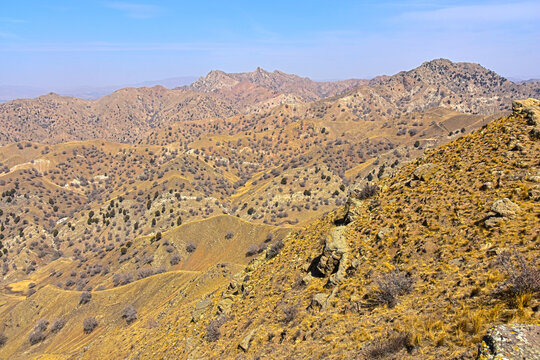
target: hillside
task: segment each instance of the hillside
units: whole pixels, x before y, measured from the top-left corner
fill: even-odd
[[[78,140],[104,139],[109,141],[135,144],[148,139],[149,133],[177,125],[193,128],[193,121],[213,119],[221,120],[240,115],[265,117],[274,112],[276,107],[287,105],[304,109],[294,116],[301,118],[331,118],[383,123],[413,113],[420,113],[439,107],[470,114],[493,115],[503,111],[508,111],[511,100],[515,98],[539,97],[539,82],[515,84],[484,68],[478,64],[456,63],[443,59],[437,59],[423,64],[418,68],[391,76],[378,77],[370,81],[360,80],[350,80],[331,82],[319,82],[278,71],[268,72],[260,68],[250,73],[227,73],[220,71],[212,71],[189,86],[172,90],[158,86],[150,88],[126,88],[97,100],[85,100],[49,94],[35,99],[15,100],[0,105],[0,144],[29,141],[52,144]]]
[[[516,111],[513,116],[496,120],[484,128],[432,151],[377,184],[379,191],[362,188],[353,193],[346,207],[289,236],[281,253],[266,262],[263,257],[237,277],[237,287],[250,290],[246,293],[233,296],[234,302],[229,311],[219,311],[219,303],[229,295],[228,290],[213,296],[214,307],[208,311],[206,322],[175,330],[173,336],[199,343],[193,351],[176,348],[184,357],[244,357],[267,357],[280,358],[314,356],[324,358],[368,358],[433,359],[474,358],[476,345],[489,327],[496,324],[516,322],[537,323],[539,319],[540,287],[538,272],[540,257],[539,241],[538,128],[540,102],[531,100],[527,103],[536,107],[535,117],[522,113],[520,104],[515,105]],[[220,336],[211,337],[216,326]]]
[[[476,345],[491,325],[515,322],[537,323],[540,303],[538,277],[539,251],[538,141],[539,101],[531,100],[514,104],[514,114],[494,121],[439,148],[427,150],[421,158],[407,164],[375,185],[353,184],[347,205],[285,236],[290,229],[251,224],[234,217],[220,216],[181,225],[163,233],[137,237],[128,245],[103,253],[102,262],[111,268],[106,272],[78,256],[58,258],[35,272],[4,283],[0,306],[6,343],[0,350],[0,356],[18,359],[45,356],[62,359],[81,358],[264,358],[317,357],[369,358],[380,357],[410,359],[475,358]],[[61,289],[53,283],[81,267],[91,280],[84,285],[92,289],[90,301],[84,302],[81,290]],[[28,340],[34,325],[41,319],[53,320],[62,317],[65,327],[41,330],[44,337],[32,346]],[[85,333],[82,319],[95,316],[97,327]],[[121,317],[127,305],[133,305],[137,318]],[[268,244],[243,254],[248,244]],[[175,253],[182,259],[177,265],[168,265]],[[110,203],[107,212],[119,205]]]

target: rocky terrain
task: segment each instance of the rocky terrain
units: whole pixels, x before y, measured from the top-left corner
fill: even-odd
[[[473,358],[489,327],[511,322],[530,323],[538,322],[538,235],[539,231],[538,100],[515,102],[511,117],[508,109],[515,94],[529,96],[539,93],[535,83],[516,85],[477,65],[435,60],[410,71],[369,81],[321,83],[276,71],[233,74],[213,72],[188,87],[172,90],[161,88],[124,89],[94,102],[54,95],[0,105],[0,117],[5,146],[0,147],[0,358],[211,358],[301,358],[310,353],[322,358]]]
[[[253,72],[230,74],[219,71],[212,71],[189,86],[172,90],[158,86],[151,88],[130,88],[119,90],[98,100],[84,100],[51,94],[28,100],[15,100],[0,105],[0,145],[23,141],[32,141],[51,144],[76,140],[103,139],[111,141],[134,144],[146,138],[150,132],[180,123],[187,123],[198,120],[225,119],[235,115],[257,114],[262,117],[277,106],[288,105],[302,109],[294,117],[330,117],[336,120],[358,121],[384,121],[440,107],[469,114],[492,115],[502,111],[508,111],[511,100],[517,98],[540,97],[540,83],[534,82],[515,84],[478,64],[456,63],[443,59],[437,59],[423,64],[418,68],[391,76],[378,77],[370,81],[362,80],[351,80],[332,82],[316,82],[309,79],[277,71],[271,73],[259,68]]]

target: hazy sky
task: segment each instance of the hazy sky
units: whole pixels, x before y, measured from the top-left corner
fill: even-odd
[[[88,85],[111,85],[180,76],[203,75],[213,68],[231,72],[250,71],[260,66],[268,70],[278,69],[318,79],[366,78],[413,68],[428,60],[443,57],[456,61],[477,62],[505,76],[524,78],[540,77],[540,1],[342,1],[338,0],[204,1],[125,1],[87,0],[71,1],[49,0],[45,1],[1,0],[0,9],[0,85],[29,85],[52,88]]]

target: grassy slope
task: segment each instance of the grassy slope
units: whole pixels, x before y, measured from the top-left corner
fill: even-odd
[[[407,331],[415,348],[411,355],[402,350],[396,358],[472,358],[474,346],[491,325],[513,321],[538,322],[538,294],[505,299],[495,295],[506,277],[495,264],[497,256],[505,249],[514,249],[536,267],[539,255],[540,205],[527,195],[537,179],[539,142],[530,139],[525,120],[519,116],[496,120],[485,128],[428,153],[420,160],[405,167],[393,176],[380,183],[381,190],[374,203],[369,200],[361,202],[355,210],[361,215],[348,227],[345,233],[355,259],[359,261],[357,269],[351,269],[345,281],[332,289],[323,288],[328,279],[314,278],[306,288],[298,286],[298,279],[304,277],[308,266],[322,251],[321,241],[334,226],[332,214],[287,239],[285,248],[278,256],[250,274],[244,285],[253,289],[247,298],[238,297],[226,323],[221,328],[222,338],[216,342],[206,344],[203,339],[205,323],[184,329],[185,333],[201,339],[204,344],[199,351],[212,358],[234,358],[242,354],[237,345],[251,330],[255,329],[248,357],[296,358],[353,358],[365,356],[370,343],[389,338],[389,334]],[[416,283],[412,294],[401,296],[396,307],[391,309],[384,306],[368,307],[368,299],[377,278],[396,268],[411,274]],[[484,228],[480,222],[489,212],[493,202],[506,197],[519,205],[520,211],[491,230]],[[406,185],[416,167],[425,163],[436,163],[439,169],[430,180],[411,187]],[[313,295],[320,292],[333,295],[326,310],[322,312],[307,310]],[[294,307],[298,312],[294,320],[284,323],[284,309]],[[479,189],[487,180],[497,185],[499,176],[501,185],[485,191]],[[509,144],[517,139],[523,147],[523,151],[511,151]],[[382,229],[390,229],[384,239],[378,240],[376,234]]]

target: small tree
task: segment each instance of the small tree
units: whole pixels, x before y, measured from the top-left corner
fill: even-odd
[[[43,341],[44,339],[45,341],[46,335],[40,330],[35,330],[31,332],[29,336],[29,341],[31,345],[33,345]]]
[[[186,251],[189,253],[191,253],[195,251],[197,247],[194,243],[190,242],[191,243],[188,243],[186,247]]]
[[[175,254],[171,257],[170,262],[171,265],[176,265],[180,262],[181,258],[180,255],[176,254]]]
[[[53,322],[50,329],[52,333],[56,333],[60,331],[65,325],[65,320],[62,318],[58,318],[53,321]]]
[[[38,330],[44,332],[46,331],[49,324],[49,321],[46,319],[40,319],[36,324],[34,328],[34,330]]]
[[[132,322],[137,319],[137,312],[135,308],[131,305],[126,305],[122,311],[122,318],[124,318],[128,324]]]
[[[83,329],[86,334],[88,334],[92,332],[98,325],[98,324],[97,320],[93,317],[88,317],[83,320]]]
[[[90,302],[91,298],[92,298],[92,294],[90,292],[86,291],[81,293],[80,302],[80,304],[85,304],[89,302]]]

